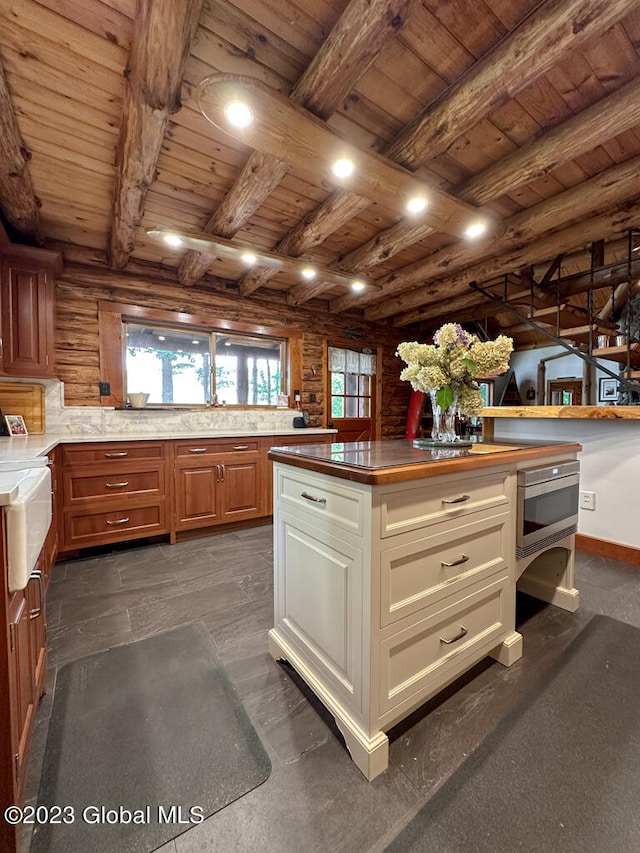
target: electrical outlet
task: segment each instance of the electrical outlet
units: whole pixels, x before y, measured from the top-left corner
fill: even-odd
[[[588,510],[592,511],[595,510],[595,492],[591,491],[580,491],[579,496],[579,504],[582,509]]]
[[[110,382],[99,382],[99,390],[100,396],[110,396],[111,393],[110,388]]]

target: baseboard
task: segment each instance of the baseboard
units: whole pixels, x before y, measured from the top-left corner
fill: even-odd
[[[575,545],[576,549],[606,557],[635,565],[640,566],[640,548],[638,548],[593,537],[583,534],[575,533]]]

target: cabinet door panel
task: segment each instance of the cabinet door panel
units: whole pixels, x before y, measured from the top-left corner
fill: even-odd
[[[255,517],[261,513],[261,495],[260,458],[252,460],[245,460],[234,462],[225,462],[222,466],[224,490],[224,512],[225,520],[231,521],[239,517]]]
[[[32,644],[33,640],[29,616],[29,604],[27,590],[16,592],[11,600],[9,618],[13,645],[12,660],[14,679],[13,709],[12,714],[15,724],[12,728],[12,756],[16,789],[21,794],[24,786],[26,763],[35,708],[34,685],[34,675],[32,667]]]
[[[3,347],[2,366],[5,374],[21,376],[53,376],[54,371],[51,335],[53,328],[53,297],[52,282],[48,280],[47,273],[36,266],[21,266],[5,261],[2,266],[2,321]]]
[[[177,529],[183,529],[204,526],[217,522],[220,516],[218,490],[221,485],[218,481],[220,476],[218,464],[199,467],[179,468],[176,473],[176,501]]]

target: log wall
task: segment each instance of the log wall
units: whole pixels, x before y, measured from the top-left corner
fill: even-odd
[[[383,355],[377,370],[382,371],[381,438],[403,437],[410,390],[409,384],[398,379],[402,364],[394,354],[398,343],[407,339],[407,330],[398,330],[389,323],[364,322],[357,314],[330,315],[321,303],[295,308],[287,305],[285,299],[277,294],[252,299],[240,298],[237,294],[202,286],[187,288],[175,282],[173,274],[161,270],[144,276],[71,265],[56,282],[56,352],[58,377],[64,384],[65,405],[99,406],[99,367],[98,300],[104,300],[136,304],[151,308],[205,315],[237,321],[276,326],[287,326],[303,332],[302,368],[303,372],[302,405],[309,410],[313,425],[322,425],[325,405],[324,390],[326,371],[323,356],[325,342],[346,346],[382,348]],[[309,402],[312,394],[316,394],[316,403]],[[316,365],[317,373],[313,374],[311,365]]]

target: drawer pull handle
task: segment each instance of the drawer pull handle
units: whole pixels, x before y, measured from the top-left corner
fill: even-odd
[[[129,481],[121,481],[123,482],[109,483],[105,483],[106,488],[121,488],[125,487],[129,485]]]
[[[326,504],[326,498],[318,498],[308,494],[308,493],[304,492],[302,494],[301,492],[301,497],[310,501],[322,504]]]
[[[470,559],[469,556],[463,553],[459,558],[453,561],[441,561],[441,567],[452,567],[460,565],[466,562]]]
[[[451,499],[443,498],[442,501],[443,504],[455,504],[465,502],[469,500],[471,496],[466,494]]]
[[[249,449],[249,445],[238,445],[233,447],[233,450],[238,451],[242,451],[247,450]]]
[[[128,451],[121,451],[119,452],[105,452],[105,457],[110,458],[124,457],[128,456]]]
[[[107,520],[106,524],[111,526],[116,525],[124,524],[130,521],[129,517],[125,517],[115,520]]]
[[[449,639],[446,639],[440,636],[440,642],[444,644],[451,644],[459,640],[468,634],[468,629],[464,625],[460,625],[460,632],[455,636]]]
[[[190,448],[189,451],[191,453],[206,453],[208,448],[204,447],[197,447],[195,448]]]

